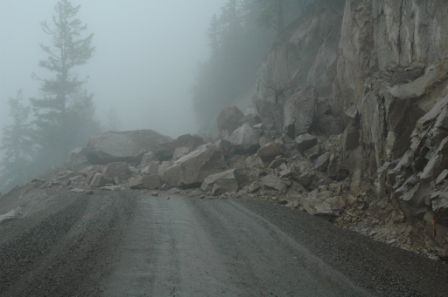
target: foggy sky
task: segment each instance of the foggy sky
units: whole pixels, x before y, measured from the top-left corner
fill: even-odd
[[[88,73],[90,80],[88,87],[94,94],[98,117],[104,119],[111,109],[115,109],[124,129],[150,128],[174,136],[196,130],[191,101],[191,90],[199,63],[207,59],[208,51],[207,31],[209,22],[213,14],[218,12],[224,0],[78,0],[72,2],[82,4],[81,18],[95,35],[94,42],[96,49],[95,55],[83,72]],[[38,61],[44,56],[39,47],[39,43],[46,43],[48,39],[42,32],[40,26],[41,21],[47,20],[51,17],[56,0],[0,0],[0,127],[7,123],[7,100],[22,88],[26,97],[38,95],[38,85],[31,77],[32,73],[42,73],[38,66]]]

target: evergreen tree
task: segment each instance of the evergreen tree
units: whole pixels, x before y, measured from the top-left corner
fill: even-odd
[[[30,122],[30,107],[25,105],[23,95],[21,91],[19,91],[16,97],[10,99],[9,102],[10,114],[12,121],[12,123],[3,129],[3,134],[0,148],[3,154],[1,178],[0,188],[10,188],[13,186],[26,181],[30,178],[31,174],[30,169],[33,153],[33,149],[32,130]]]
[[[48,168],[64,161],[69,151],[82,143],[96,127],[94,119],[94,109],[91,95],[83,89],[85,81],[78,78],[75,72],[76,68],[87,63],[92,56],[94,49],[92,45],[93,34],[86,34],[87,26],[82,23],[78,16],[80,9],[80,5],[74,5],[68,0],[59,0],[55,7],[54,15],[50,25],[46,21],[42,25],[43,31],[49,36],[51,41],[49,45],[40,45],[47,57],[39,63],[47,78],[38,78],[41,83],[41,97],[32,99],[32,104],[35,115],[36,141],[40,148],[36,161],[41,168]]]
[[[255,0],[258,1],[260,6],[259,9],[259,19],[264,25],[272,28],[279,34],[284,31],[285,23],[285,13],[284,11],[285,7],[285,3],[288,0]]]
[[[266,28],[274,30],[277,35],[280,35],[290,23],[298,18],[305,9],[307,7],[311,4],[328,1],[330,3],[340,0],[263,0],[244,0],[243,5],[249,14],[255,15],[259,23]]]

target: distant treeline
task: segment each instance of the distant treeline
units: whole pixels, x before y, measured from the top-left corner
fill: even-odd
[[[53,17],[50,23],[43,22],[42,28],[49,37],[49,44],[41,46],[45,58],[38,63],[41,69],[40,74],[35,74],[34,78],[40,83],[40,92],[31,98],[25,98],[20,90],[15,97],[10,99],[9,104],[12,123],[4,129],[0,148],[3,152],[0,175],[0,189],[6,190],[50,169],[63,163],[71,150],[85,143],[88,138],[99,130],[99,125],[95,118],[95,112],[91,94],[86,90],[85,85],[86,80],[79,78],[75,72],[78,67],[86,64],[93,55],[94,49],[92,45],[93,35],[87,32],[87,27],[78,17],[80,6],[75,6],[68,0],[61,0],[56,4]]]
[[[317,1],[309,0],[228,0],[219,14],[214,16],[209,27],[209,40],[211,52],[210,58],[201,66],[193,92],[193,101],[199,124],[202,133],[211,133],[211,127],[215,127],[215,120],[218,114],[224,107],[232,105],[240,105],[250,101],[250,97],[255,84],[257,70],[271,48],[274,42],[288,26],[299,17],[306,6]]]

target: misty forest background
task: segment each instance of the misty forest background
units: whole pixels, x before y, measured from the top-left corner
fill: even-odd
[[[86,87],[87,79],[79,74],[82,67],[86,65],[95,53],[95,44],[94,35],[82,21],[79,14],[81,6],[70,0],[59,0],[54,10],[52,19],[42,24],[42,29],[48,38],[41,43],[42,59],[37,62],[40,70],[32,77],[40,84],[39,92],[30,97],[25,97],[20,90],[9,99],[10,122],[3,130],[0,146],[2,159],[0,165],[0,191],[6,191],[35,177],[50,171],[63,164],[74,149],[84,146],[89,138],[103,131],[117,129],[117,116],[111,113],[109,123],[100,123],[95,114],[94,97]],[[220,13],[214,16],[210,22],[208,37],[211,55],[200,67],[193,90],[193,104],[201,134],[212,135],[217,115],[226,106],[237,105],[244,109],[249,108],[255,84],[257,71],[270,49],[294,21],[300,17],[301,11],[313,0],[227,0]]]

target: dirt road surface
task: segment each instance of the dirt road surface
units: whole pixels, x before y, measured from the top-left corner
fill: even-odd
[[[59,192],[54,194],[58,200],[45,210],[23,218],[2,223],[0,227],[0,297],[59,297],[64,296],[103,297],[195,297],[246,296],[250,297],[287,296],[322,297],[379,296],[448,296],[448,266],[416,255],[386,246],[351,232],[338,229],[326,221],[262,201],[244,200],[204,200],[165,194],[156,197],[140,192],[99,192],[92,195]]]

